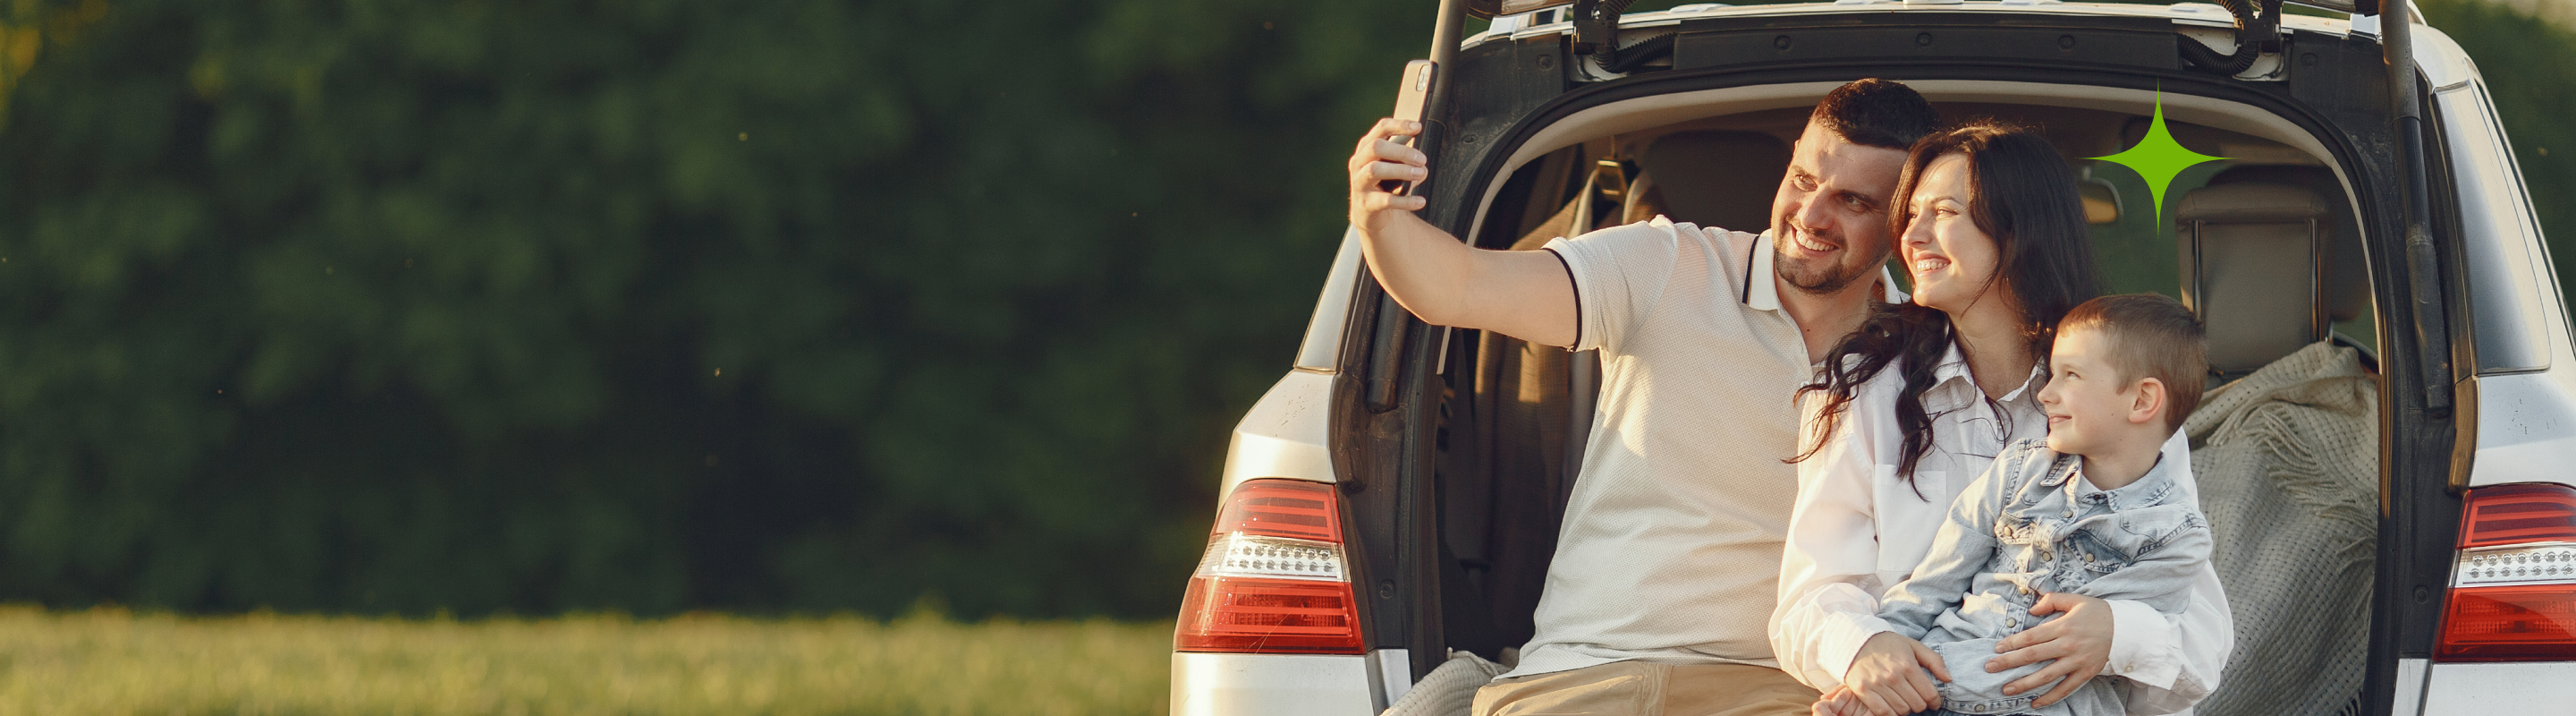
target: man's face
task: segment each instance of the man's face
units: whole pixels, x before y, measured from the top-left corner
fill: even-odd
[[[1885,262],[1891,246],[1886,213],[1907,153],[1902,150],[1865,146],[1850,142],[1811,120],[1797,142],[1788,171],[1775,196],[1772,227],[1778,276],[1789,285],[1813,295],[1841,291]]]

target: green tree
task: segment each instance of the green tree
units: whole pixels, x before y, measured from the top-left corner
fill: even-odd
[[[0,46],[10,90],[0,140],[0,597],[70,605],[105,600],[191,609],[526,612],[584,609],[899,610],[928,595],[963,613],[1164,615],[1172,607],[1208,520],[1225,429],[1284,368],[1339,232],[1339,157],[1392,96],[1386,80],[1428,37],[1431,2],[1123,0],[957,4],[790,0],[769,3],[349,0],[26,0],[12,5]]]

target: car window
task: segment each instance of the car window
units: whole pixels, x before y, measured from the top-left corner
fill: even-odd
[[[2479,373],[2486,374],[2547,369],[2550,363],[2541,300],[2545,300],[2538,271],[2546,267],[2535,253],[2538,239],[2525,188],[2517,180],[2502,135],[2489,112],[2483,86],[2473,85],[2435,95],[2433,104],[2450,161],[2453,195],[2459,203],[2464,271],[2469,286]]]

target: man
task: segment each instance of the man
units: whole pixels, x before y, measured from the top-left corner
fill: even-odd
[[[1419,132],[1413,123],[1385,119],[1363,138],[1350,162],[1351,222],[1361,230],[1366,260],[1391,296],[1428,323],[1499,332],[1531,342],[1601,352],[1604,392],[1536,614],[1536,635],[1513,670],[1478,692],[1477,716],[1520,714],[1804,714],[1818,693],[1777,669],[1767,637],[1786,522],[1795,492],[1795,391],[1811,377],[1813,362],[1859,324],[1884,284],[1884,266],[1892,245],[1887,213],[1909,143],[1937,128],[1938,114],[1918,93],[1896,82],[1866,79],[1835,89],[1812,113],[1775,195],[1770,227],[1760,235],[1653,220],[1549,242],[1545,251],[1476,250],[1414,216],[1426,200],[1381,191],[1379,181],[1424,179],[1424,155],[1389,138]]]

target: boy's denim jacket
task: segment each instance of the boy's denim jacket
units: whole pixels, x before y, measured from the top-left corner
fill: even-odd
[[[2047,687],[2007,697],[2001,687],[2043,667],[2047,661],[1991,674],[1985,670],[1999,640],[2037,625],[2029,610],[2042,595],[2053,592],[2138,601],[2168,615],[2184,611],[2196,570],[2209,559],[2212,543],[2206,518],[2160,462],[2133,484],[2109,491],[2092,490],[2080,479],[2082,459],[2050,451],[2040,439],[2009,446],[1988,470],[1954,501],[1923,563],[1883,597],[1879,616],[1903,635],[1917,639],[1941,654],[1954,681],[1940,685],[1945,709],[1967,714],[2046,714],[2054,716],[2121,716],[2125,711],[2120,676],[2095,677],[2066,699],[2039,710],[2030,705]]]

